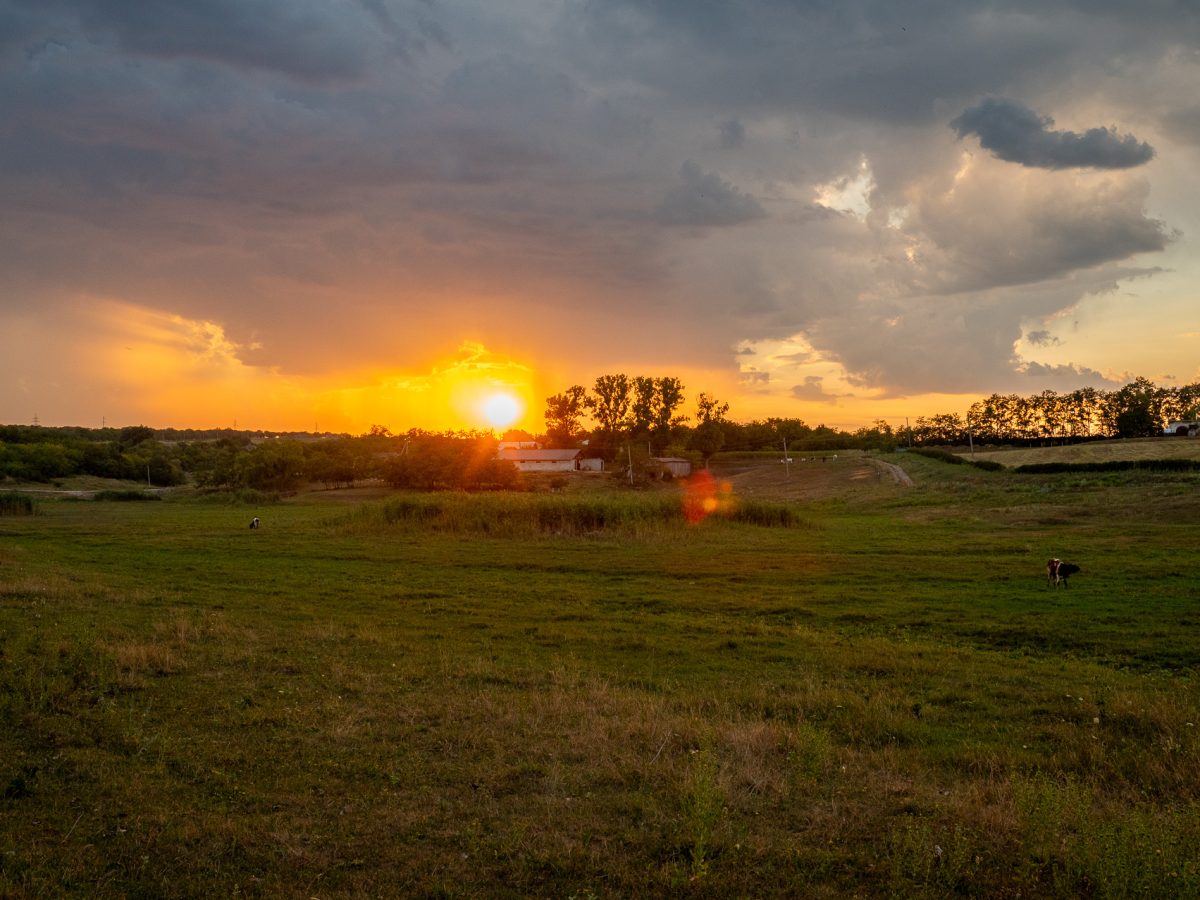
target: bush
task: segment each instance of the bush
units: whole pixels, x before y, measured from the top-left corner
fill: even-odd
[[[1096,463],[1075,463],[1061,462],[1028,464],[1016,467],[1013,471],[1022,474],[1049,474],[1130,471],[1134,470],[1164,472],[1186,472],[1200,470],[1200,461],[1184,459],[1160,459],[1158,460],[1113,460]]]
[[[969,465],[985,471],[1000,471],[1004,469],[1003,464],[990,460],[971,460],[950,452],[934,448],[912,448],[908,452],[949,464],[960,465]]]
[[[803,519],[795,507],[784,503],[750,500],[736,503],[726,515],[731,521],[768,527],[796,527],[807,524],[807,520]]]
[[[993,460],[979,460],[977,461],[971,461],[971,465],[982,470],[989,471],[1002,471],[1005,467],[1000,463]]]
[[[16,492],[0,493],[0,516],[11,515],[33,515],[36,511],[36,506],[32,497],[28,495]]]
[[[535,494],[496,494],[480,496],[453,494],[400,496],[355,514],[360,521],[412,526],[431,531],[465,534],[485,534],[508,537],[529,537],[537,535],[583,536],[603,533],[642,534],[683,525],[688,519],[683,495],[662,493],[651,496],[631,495],[612,497]],[[795,527],[808,524],[791,505],[758,501],[722,502],[712,513],[713,519],[769,527]]]
[[[966,460],[959,456],[950,452],[934,448],[912,448],[907,452],[949,464],[962,465],[966,463]]]
[[[260,505],[280,502],[282,495],[278,492],[261,491],[253,488],[243,488],[233,491],[213,491],[202,495],[201,500],[212,503],[226,503],[232,505],[256,506]]]
[[[108,490],[98,491],[94,496],[94,500],[123,502],[138,501],[156,501],[161,500],[161,496],[134,489],[124,489],[122,490]]]

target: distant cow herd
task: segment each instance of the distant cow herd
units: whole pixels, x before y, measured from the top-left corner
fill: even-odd
[[[1048,585],[1057,588],[1060,584],[1065,588],[1069,588],[1069,577],[1073,574],[1080,572],[1080,566],[1061,561],[1060,559],[1055,558],[1049,560],[1046,567],[1047,581]]]

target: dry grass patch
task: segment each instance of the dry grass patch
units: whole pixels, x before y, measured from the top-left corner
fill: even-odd
[[[976,460],[991,460],[1010,468],[1028,464],[1051,463],[1098,463],[1121,460],[1181,459],[1200,460],[1200,440],[1165,437],[1161,438],[1116,439],[1058,446],[1002,449],[982,451],[978,450],[972,455],[960,454]]]

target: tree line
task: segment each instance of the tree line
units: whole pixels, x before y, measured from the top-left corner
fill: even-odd
[[[913,446],[955,445],[973,442],[997,444],[1023,444],[1076,441],[1097,438],[1134,438],[1160,435],[1170,421],[1194,421],[1200,418],[1200,383],[1161,388],[1142,376],[1117,389],[1106,391],[1088,387],[1061,394],[1050,390],[1027,396],[994,394],[971,405],[965,416],[947,413],[916,419],[910,436]]]
[[[747,451],[789,448],[800,452],[844,448],[891,450],[899,444],[914,446],[958,445],[971,443],[1014,444],[1160,435],[1168,421],[1200,419],[1200,383],[1174,387],[1159,387],[1141,376],[1111,392],[1088,387],[1061,394],[1050,390],[1027,396],[993,394],[972,404],[965,416],[951,412],[919,417],[899,428],[881,419],[854,431],[833,430],[823,425],[811,426],[797,418],[772,418],[747,422],[730,421],[727,406],[706,393],[698,394],[694,419],[681,414],[685,388],[678,378],[633,377],[620,374],[600,376],[590,391],[579,384],[546,399],[546,440],[551,447],[587,446],[591,454],[613,458],[627,444],[644,447],[653,455],[694,452],[706,460],[718,450]]]
[[[687,456],[706,463],[717,451],[772,451],[807,452],[849,449],[891,451],[901,444],[922,447],[980,444],[1023,444],[1158,435],[1168,421],[1200,419],[1200,383],[1164,389],[1141,377],[1112,392],[1085,388],[1066,393],[1047,391],[1028,396],[994,394],[971,405],[966,414],[948,413],[916,418],[910,427],[895,428],[883,419],[850,432],[807,423],[800,419],[775,417],[745,422],[730,420],[728,404],[703,391],[697,395],[690,416],[684,412],[685,387],[678,377],[601,375],[590,390],[577,384],[547,399],[543,434],[511,433],[504,437],[540,441],[549,447],[580,448],[587,455],[640,462],[651,456]],[[509,487],[517,482],[512,466],[495,461],[497,438],[492,432],[412,430],[398,434],[376,424],[364,435],[248,432],[227,429],[199,430],[153,429],[143,425],[100,429],[0,425],[0,482],[50,482],[79,474],[147,483],[156,487],[192,483],[203,489],[289,491],[314,482],[334,489],[377,477],[397,487],[469,489]]]

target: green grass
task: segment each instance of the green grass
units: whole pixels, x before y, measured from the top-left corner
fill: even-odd
[[[560,496],[400,497],[356,507],[302,497],[257,508],[199,503],[40,503],[41,515],[0,522],[0,896],[944,896],[949,894],[1106,897],[1200,893],[1200,627],[1194,474],[1142,472],[1022,476],[897,456],[918,486],[831,499],[782,514],[768,502],[754,525],[719,516],[689,526],[669,493]],[[1050,555],[1082,565],[1069,590],[1047,590],[1042,568]]]

